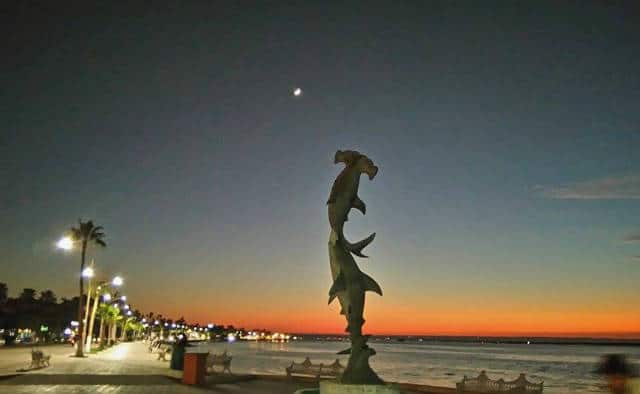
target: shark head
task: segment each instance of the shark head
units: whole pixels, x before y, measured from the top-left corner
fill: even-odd
[[[350,150],[341,151],[343,150],[338,150],[335,154],[334,159],[334,163],[336,164],[341,162],[348,166],[352,165],[362,156],[359,152]]]
[[[356,164],[360,172],[367,174],[370,180],[373,180],[376,175],[378,171],[378,167],[374,165],[371,159],[363,155],[357,160]]]
[[[346,167],[355,167],[359,173],[367,174],[370,180],[373,180],[376,175],[378,171],[378,167],[374,165],[372,161],[367,156],[362,154],[357,151],[349,150],[339,150],[335,153],[334,162],[336,164],[341,162],[345,164]]]

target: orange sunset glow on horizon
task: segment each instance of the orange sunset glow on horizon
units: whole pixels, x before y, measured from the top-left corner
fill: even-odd
[[[582,305],[528,306],[511,303],[495,304],[491,309],[481,302],[469,302],[460,304],[432,301],[433,305],[415,303],[403,304],[394,299],[383,300],[386,297],[368,296],[364,332],[373,335],[459,336],[572,337],[613,338],[640,338],[640,314],[632,312],[634,299],[626,303],[610,304],[586,303]],[[286,302],[261,304],[254,298],[255,304],[230,300],[221,306],[216,302],[206,307],[181,305],[179,310],[167,310],[167,314],[180,314],[189,320],[203,324],[208,322],[252,329],[256,328],[297,333],[335,334],[344,335],[345,319],[338,312],[337,305],[328,306],[307,296],[301,298],[300,303],[290,300]]]

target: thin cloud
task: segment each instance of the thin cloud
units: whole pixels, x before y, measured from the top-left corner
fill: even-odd
[[[569,199],[592,200],[610,200],[633,199],[640,199],[640,175],[627,175],[625,176],[601,178],[592,180],[556,186],[538,186],[535,188],[543,197],[553,199]]]

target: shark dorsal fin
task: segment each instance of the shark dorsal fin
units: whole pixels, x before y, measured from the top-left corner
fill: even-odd
[[[351,348],[349,348],[344,350],[343,350],[335,354],[342,355],[351,354]]]
[[[342,272],[340,272],[340,273],[333,283],[333,284],[329,292],[329,305],[337,295],[338,292],[345,291],[346,289],[346,284]]]
[[[360,257],[365,258],[368,256],[362,254],[362,250],[367,246],[375,239],[376,233],[373,233],[366,238],[360,241],[353,244],[351,244],[347,242],[347,249],[353,254]]]
[[[362,272],[363,277],[362,279],[364,283],[364,287],[365,291],[372,291],[382,296],[382,291],[379,285],[369,276],[363,273]]]

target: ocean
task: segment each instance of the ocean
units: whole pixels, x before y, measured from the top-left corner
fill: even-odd
[[[370,359],[372,367],[386,381],[392,381],[452,387],[465,376],[475,377],[484,369],[491,379],[513,380],[521,373],[526,373],[528,379],[535,382],[544,381],[544,392],[553,394],[587,392],[597,393],[606,392],[603,380],[592,372],[601,355],[612,353],[625,353],[636,366],[640,359],[640,346],[523,344],[508,344],[456,342],[420,342],[369,341],[378,354]],[[308,356],[313,363],[331,363],[338,357],[345,366],[348,356],[338,356],[334,353],[349,347],[349,342],[304,340],[285,343],[258,342],[202,343],[197,348],[221,354],[225,349],[233,355],[232,370],[239,373],[284,374],[286,368],[292,361],[301,362]]]

